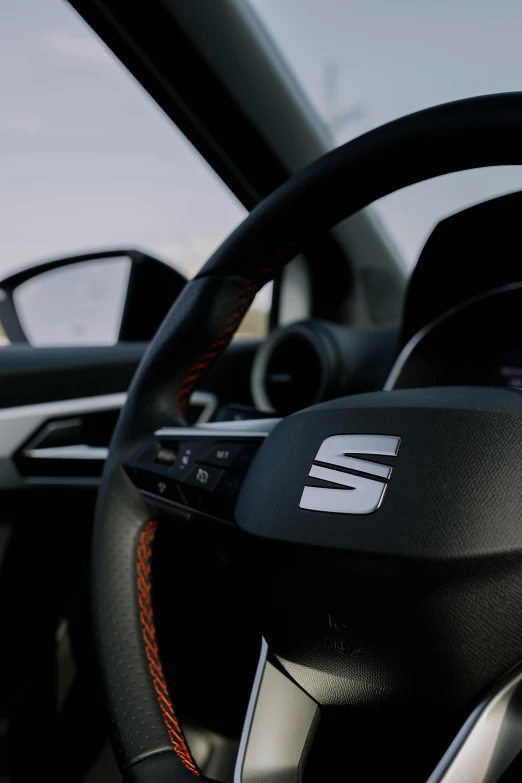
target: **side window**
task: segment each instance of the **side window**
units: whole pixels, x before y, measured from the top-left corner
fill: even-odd
[[[22,269],[59,257],[120,248],[138,248],[170,264],[189,277],[193,276],[216,247],[245,216],[245,210],[199,154],[73,9],[61,0],[24,0],[2,4],[0,11],[0,92],[3,100],[0,121],[0,204],[3,225],[0,234],[0,281]],[[24,325],[32,344],[106,344],[116,341],[126,287],[125,269],[119,264],[97,262],[97,267],[63,270],[25,283],[14,304],[23,310]],[[266,331],[270,295],[265,290],[248,316],[243,329],[244,336],[261,335]],[[87,295],[80,312],[74,302],[84,289]],[[8,341],[0,324],[0,346]]]
[[[101,260],[82,261],[76,264],[43,272],[20,284],[13,293],[14,303],[22,328],[30,344],[34,346],[79,345],[92,345],[115,344],[118,340],[127,291],[131,262],[129,258],[105,258]]]

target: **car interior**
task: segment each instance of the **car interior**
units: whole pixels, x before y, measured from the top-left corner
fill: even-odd
[[[145,248],[131,245],[71,252],[11,272],[0,279],[0,603],[4,632],[0,652],[0,780],[14,783],[47,777],[70,783],[186,783],[194,777],[228,783],[310,783],[339,780],[427,783],[511,783],[522,775],[522,476],[522,342],[518,336],[522,288],[517,242],[522,190],[492,195],[436,219],[410,271],[372,204],[390,193],[453,172],[521,163],[522,92],[487,94],[422,108],[335,145],[254,8],[244,0],[150,0],[144,5],[108,0],[67,0],[76,15],[106,46],[236,198],[246,215],[201,265],[187,273]],[[121,278],[122,290],[109,341],[85,338],[80,328],[62,343],[61,307],[71,316],[102,280],[99,298],[110,320],[109,293]],[[102,317],[86,309],[96,335]],[[45,339],[38,319],[43,312],[50,322]]]

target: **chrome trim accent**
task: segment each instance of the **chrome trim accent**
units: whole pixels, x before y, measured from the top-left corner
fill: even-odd
[[[109,447],[94,447],[84,444],[59,447],[39,448],[24,450],[23,456],[33,459],[62,460],[106,460],[108,455]]]
[[[367,460],[363,460],[346,456],[355,454],[364,455],[397,456],[401,441],[400,436],[355,434],[348,434],[328,437],[322,443],[313,461],[359,471],[384,478],[389,478],[392,471],[391,467]]]
[[[282,671],[268,659],[268,646],[263,638],[259,661],[243,728],[234,775],[234,783],[298,783],[300,767],[310,734],[316,724],[319,709],[317,703],[303,691]]]
[[[407,361],[421,340],[442,323],[455,315],[467,307],[494,296],[514,290],[522,288],[522,282],[517,282],[495,288],[472,297],[451,308],[431,321],[410,338],[399,354],[387,378],[383,388],[384,391],[389,391],[394,389],[397,382]]]
[[[397,456],[401,441],[400,436],[353,434],[330,436],[323,441],[314,459],[323,465],[312,464],[308,476],[327,482],[342,485],[350,490],[305,485],[299,505],[301,509],[332,513],[357,514],[369,514],[378,509],[382,502],[387,488],[385,481],[357,474],[364,473],[379,477],[386,480],[390,478],[392,471],[390,466],[364,459],[352,458],[350,454]],[[340,467],[346,470],[338,470],[326,465]],[[354,473],[346,471],[359,471]]]
[[[495,692],[476,709],[467,720],[426,783],[496,783],[522,749],[522,670],[519,670],[497,688]]]
[[[224,422],[214,422],[203,425],[198,424],[192,427],[168,427],[159,429],[154,433],[156,437],[162,438],[173,437],[178,438],[193,437],[247,438],[266,438],[281,419],[277,418],[271,419],[257,419],[240,421]]]
[[[242,773],[248,741],[262,678],[264,671],[268,653],[268,646],[264,638],[262,638],[260,655],[256,671],[243,726],[235,769],[234,776],[234,783],[242,783]]]
[[[255,431],[257,430],[239,432],[227,429],[212,431],[201,429],[194,427],[172,427],[162,428],[154,432],[156,437],[164,438],[171,437],[179,438],[194,437],[211,437],[238,438],[251,437],[264,438],[268,436],[269,431]]]
[[[318,466],[312,465],[309,476],[333,483],[344,485],[348,489],[339,489],[326,487],[304,486],[298,508],[322,512],[363,515],[372,513],[380,507],[388,485],[385,482]]]

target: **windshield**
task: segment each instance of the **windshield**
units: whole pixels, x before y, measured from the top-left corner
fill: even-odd
[[[429,2],[413,0],[250,0],[298,79],[312,104],[331,132],[332,144],[338,145],[368,130],[408,113],[439,103],[480,94],[520,90],[522,86],[522,56],[520,46],[522,26],[522,3],[518,0],[441,0]],[[375,207],[410,267],[414,264],[427,235],[441,218],[468,205],[505,192],[522,188],[522,170],[516,166],[453,174],[411,187],[377,202]]]

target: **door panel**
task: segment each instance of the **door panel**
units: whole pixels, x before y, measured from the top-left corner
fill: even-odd
[[[0,490],[46,487],[97,487],[118,413],[125,400],[127,388],[146,347],[145,343],[121,343],[114,346],[83,348],[41,348],[9,346],[0,351]],[[189,424],[208,421],[215,415],[220,405],[228,403],[251,404],[249,384],[251,366],[259,341],[237,341],[231,345],[202,383],[203,388],[192,394],[188,417]]]
[[[22,345],[5,346],[0,349],[0,409],[110,394],[125,391],[145,350],[147,343],[120,343],[115,346],[38,348]]]
[[[86,348],[40,348],[10,345],[0,349],[0,598],[0,612],[15,643],[0,646],[0,720],[8,727],[10,765],[13,783],[33,778],[42,757],[53,758],[53,780],[79,783],[107,740],[90,639],[89,582],[90,539],[99,477],[112,430],[132,376],[146,348],[146,343],[122,343],[112,346]],[[252,404],[249,385],[252,362],[261,341],[244,340],[233,343],[203,380],[201,387],[191,398],[191,420],[206,420],[226,403]],[[0,779],[7,765],[6,741],[0,731]],[[26,754],[27,737],[32,736],[32,754]],[[34,736],[34,723],[40,727]]]

